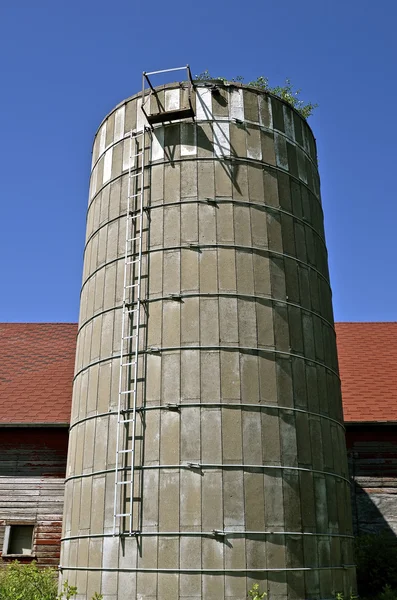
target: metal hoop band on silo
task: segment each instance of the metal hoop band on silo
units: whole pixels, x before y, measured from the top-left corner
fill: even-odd
[[[118,600],[194,598],[241,600],[256,581],[272,598],[331,598],[338,590],[347,595],[354,590],[350,496],[332,306],[314,137],[305,120],[285,102],[251,87],[218,81],[155,86],[121,103],[103,120],[94,141],[68,459],[60,578],[78,586],[80,598],[90,598],[95,591]]]

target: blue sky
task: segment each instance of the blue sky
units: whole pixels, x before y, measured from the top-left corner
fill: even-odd
[[[302,97],[320,105],[309,121],[317,138],[324,210],[336,320],[367,321],[397,320],[396,293],[396,190],[395,186],[397,123],[396,112],[397,6],[393,0],[381,0],[377,3],[361,0],[299,0],[200,1],[82,0],[3,0],[0,4],[0,121],[1,232],[0,241],[1,271],[0,321],[76,321],[78,312],[92,136],[104,115],[119,101],[141,89],[141,71],[191,64],[193,74],[208,69],[212,74],[231,78],[242,74],[247,81],[265,74],[275,86],[287,77],[302,90]]]

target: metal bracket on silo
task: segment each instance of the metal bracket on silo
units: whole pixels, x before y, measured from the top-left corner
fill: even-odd
[[[191,462],[187,462],[187,467],[191,469],[200,470],[201,472],[202,468],[202,465],[199,463]]]
[[[135,301],[126,301],[124,304],[125,308],[127,309],[132,307],[137,304],[137,303],[136,299]]]
[[[169,410],[179,412],[181,407],[180,408],[180,404],[174,403],[175,404],[169,403],[168,402],[165,406],[166,409]]]
[[[140,302],[143,307],[145,314],[148,315],[148,302],[149,302],[147,298],[142,298]]]
[[[172,293],[168,295],[168,299],[170,300],[174,300],[180,302],[182,302],[182,297],[180,293]]]
[[[215,537],[224,537],[226,536],[226,532],[224,530],[220,530],[214,529],[213,528],[212,533],[214,536]]]
[[[199,244],[197,243],[189,243],[187,247],[193,250],[197,250],[195,251],[201,252],[201,248]]]

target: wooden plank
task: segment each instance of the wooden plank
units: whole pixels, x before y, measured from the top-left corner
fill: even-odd
[[[18,485],[22,486],[27,484],[32,485],[60,485],[64,484],[64,478],[60,477],[53,478],[41,477],[18,477],[4,476],[0,476],[0,485],[5,484],[15,485],[18,486]]]
[[[0,499],[0,515],[4,511],[11,508],[27,508],[32,506],[32,502],[27,501],[22,498],[17,497],[9,501],[6,499]],[[53,506],[53,510],[58,510],[60,504],[62,509],[63,501],[61,497],[56,501],[52,498],[39,497],[40,509],[45,508],[47,509]],[[34,503],[36,511],[39,509],[37,499]]]
[[[50,507],[46,507],[40,508],[40,510],[32,508],[27,509],[19,508],[11,510],[6,511],[2,511],[1,516],[2,519],[7,520],[14,519],[12,520],[23,519],[34,519],[36,520],[38,516],[49,515],[54,515],[53,508],[52,506]],[[62,513],[58,512],[58,514],[54,518],[54,520],[62,517]]]

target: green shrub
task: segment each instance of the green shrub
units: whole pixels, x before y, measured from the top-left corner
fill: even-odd
[[[337,592],[335,595],[335,600],[345,600],[344,594],[341,592]],[[355,596],[357,595],[351,593],[348,598],[348,600],[358,600],[358,596]]]
[[[268,78],[261,76],[256,79],[248,83],[248,85],[261,89],[263,91],[271,93],[287,102],[299,112],[303,118],[307,119],[318,105],[309,102],[305,103],[300,97],[301,89],[294,90],[290,80],[286,78],[284,86],[271,87],[269,84]],[[195,76],[195,79],[199,81],[205,81],[218,80],[223,82],[228,80],[222,77],[213,78],[210,74],[208,70],[207,70]],[[245,79],[241,76],[238,76],[230,81],[243,83]]]
[[[389,585],[383,587],[383,591],[374,596],[369,596],[361,597],[361,600],[397,600],[397,591],[392,589]],[[345,600],[344,593],[339,592],[334,595],[335,600]],[[347,600],[359,600],[359,597],[351,593]]]
[[[357,578],[358,592],[361,597],[368,598],[373,598],[379,594],[379,600],[397,600],[397,594],[391,590],[397,590],[397,545],[395,541],[391,536],[386,534],[376,535],[368,535],[357,536],[355,543],[355,553],[357,568]],[[391,592],[395,596],[390,596]]]
[[[16,560],[0,570],[0,596],[1,600],[56,600],[57,596],[57,575],[53,568],[38,568],[35,562],[28,564],[19,564]]]
[[[383,591],[377,595],[376,599],[379,600],[397,600],[397,591],[392,589],[390,585],[386,585],[383,589]]]
[[[77,588],[74,586],[70,586],[67,581],[65,581],[62,586],[62,590],[59,596],[57,596],[57,600],[62,600],[60,599],[68,600],[72,599],[77,593]]]
[[[60,596],[57,595],[57,584],[58,574],[56,570],[52,568],[39,568],[35,562],[28,564],[21,564],[15,561],[0,569],[0,600],[70,600],[76,596],[77,592],[77,588],[68,584],[68,582],[64,582]],[[95,593],[92,600],[102,600],[102,595]]]
[[[248,596],[253,600],[262,600],[267,596],[266,592],[261,593],[259,589],[259,584],[254,584],[250,590],[249,589]]]

